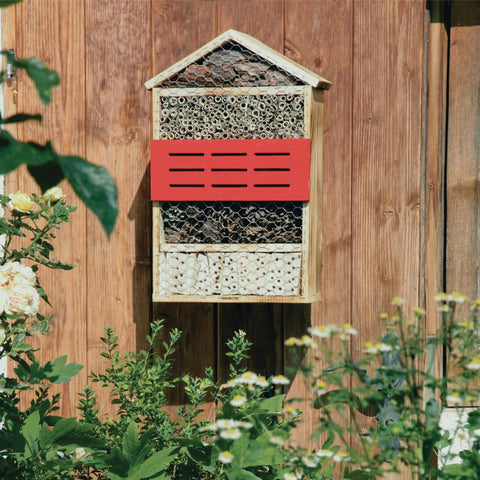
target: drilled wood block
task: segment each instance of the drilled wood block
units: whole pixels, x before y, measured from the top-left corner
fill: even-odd
[[[154,294],[163,296],[174,295],[196,295],[200,296],[217,295],[250,295],[267,296],[272,295],[297,296],[301,294],[301,252],[285,253],[205,252],[188,253],[162,252],[155,258],[160,273]]]

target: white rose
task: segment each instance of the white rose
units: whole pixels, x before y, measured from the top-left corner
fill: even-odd
[[[39,308],[40,298],[38,293],[35,288],[27,284],[20,284],[10,288],[8,300],[6,304],[5,311],[8,315],[22,315],[30,317],[36,315]]]
[[[21,264],[18,262],[9,262],[0,267],[0,281],[2,285],[7,282],[16,285],[25,283],[31,286],[34,286],[36,281],[36,276],[31,267]]]
[[[2,346],[6,339],[6,330],[2,327],[0,327],[0,346],[1,344]]]
[[[5,266],[0,266],[0,286],[3,286],[1,287],[6,288],[11,280],[6,269],[2,268]]]
[[[8,206],[11,210],[20,212],[27,213],[31,211],[33,207],[33,202],[31,198],[26,194],[18,191],[14,194],[9,194],[10,202],[8,202]]]

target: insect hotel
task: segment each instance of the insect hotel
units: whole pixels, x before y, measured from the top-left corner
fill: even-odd
[[[151,198],[153,205],[153,302],[312,302],[318,299],[317,267],[320,250],[320,235],[323,93],[331,83],[245,34],[229,30],[147,82],[146,87],[153,90],[153,139],[151,143]]]

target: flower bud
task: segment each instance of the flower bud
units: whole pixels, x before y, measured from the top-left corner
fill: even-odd
[[[43,195],[43,199],[52,203],[65,200],[66,197],[63,191],[60,187],[56,186],[55,186],[45,191]]]

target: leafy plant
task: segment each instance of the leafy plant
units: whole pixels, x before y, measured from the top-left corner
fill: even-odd
[[[57,153],[49,141],[44,145],[33,142],[22,142],[16,139],[5,130],[0,130],[0,174],[8,174],[25,163],[30,173],[44,192],[64,179],[69,182],[79,197],[92,212],[98,217],[106,232],[110,235],[113,229],[118,212],[117,199],[117,190],[114,180],[105,168],[97,166],[78,156],[62,156]],[[50,104],[52,89],[61,82],[57,72],[48,68],[37,58],[17,59],[13,52],[5,50],[0,52],[12,68],[24,70],[33,82],[41,100],[45,105]],[[41,121],[43,116],[20,113],[6,118],[0,117],[0,125],[16,124],[28,121]],[[0,4],[0,8],[11,6],[22,0],[2,0]],[[0,84],[6,80],[7,71],[2,69],[0,73]]]
[[[300,412],[290,407],[283,408],[285,397],[280,390],[290,381],[282,375],[266,378],[245,369],[244,365],[251,344],[246,338],[244,332],[238,332],[227,344],[232,361],[229,380],[220,386],[213,381],[213,369],[207,367],[204,379],[185,375],[180,378],[171,378],[172,354],[180,335],[175,329],[168,333],[168,341],[162,341],[163,322],[157,320],[152,327],[152,335],[148,337],[149,349],[135,354],[120,355],[115,334],[108,328],[103,341],[107,349],[103,356],[110,362],[104,374],[92,374],[92,380],[111,390],[111,404],[118,406],[115,417],[101,420],[92,389],[87,386],[81,396],[80,407],[82,421],[94,425],[96,437],[105,445],[108,454],[99,456],[93,453],[88,469],[82,468],[82,478],[115,479],[158,478],[202,480],[212,479],[225,480],[290,478],[295,470],[309,472],[305,478],[326,479],[334,468],[328,465],[321,471],[318,467],[322,460],[317,460],[314,469],[310,464],[317,458],[300,448],[286,447],[290,434],[300,420]],[[187,405],[178,408],[174,418],[161,408],[166,405],[166,391],[182,380],[188,400]],[[215,401],[217,407],[214,420],[208,421],[202,417],[206,402]]]
[[[51,385],[67,382],[83,367],[74,363],[67,363],[66,357],[61,357],[41,365],[35,357],[35,351],[29,342],[29,337],[37,333],[46,333],[50,320],[39,313],[40,296],[48,300],[35,275],[39,266],[68,270],[72,265],[52,258],[53,246],[51,242],[55,237],[55,231],[64,223],[69,221],[69,216],[76,209],[65,204],[63,192],[58,188],[48,191],[41,197],[18,193],[0,197],[0,206],[9,213],[0,219],[0,234],[4,238],[3,255],[0,261],[0,359],[8,358],[16,376],[0,377],[0,411],[2,415],[2,427],[0,431],[0,477],[11,479],[67,479],[74,466],[83,460],[77,455],[80,445],[93,445],[98,449],[98,441],[88,432],[92,429],[86,425],[81,425],[74,419],[66,419],[54,416],[59,397],[48,393]],[[34,396],[29,407],[22,411],[20,405],[20,396],[27,391],[33,392]]]
[[[479,398],[478,371],[480,367],[479,349],[480,345],[479,326],[480,301],[474,302],[467,316],[461,314],[466,298],[456,292],[450,295],[440,294],[437,298],[442,317],[442,327],[437,335],[424,339],[423,322],[425,311],[415,308],[413,320],[406,319],[402,308],[403,300],[397,297],[393,301],[394,315],[381,314],[387,333],[381,341],[365,344],[362,352],[358,352],[354,358],[351,353],[350,337],[358,332],[349,324],[342,329],[331,325],[310,328],[308,337],[287,339],[292,355],[317,394],[313,404],[320,412],[320,420],[316,435],[332,435],[345,451],[347,461],[342,478],[365,479],[375,478],[406,469],[412,479],[423,480],[429,478],[449,479],[480,478],[479,462],[480,432],[480,408],[470,413],[466,425],[461,425],[452,433],[443,430],[440,423],[441,412],[448,404],[460,407],[470,404]],[[441,355],[444,348],[449,367],[444,377],[435,376],[432,367],[437,352]],[[471,447],[455,455],[453,447],[460,433],[469,438]],[[378,428],[369,428],[366,436],[361,426],[361,414],[377,418]],[[302,362],[298,351],[317,347],[321,354],[308,362]],[[348,412],[350,420],[348,425],[342,424],[339,420]],[[373,377],[369,372],[377,372]]]

